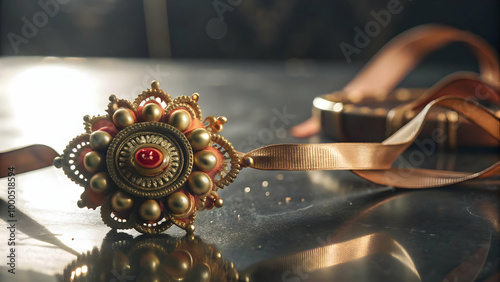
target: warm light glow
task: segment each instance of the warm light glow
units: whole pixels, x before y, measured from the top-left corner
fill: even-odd
[[[14,126],[21,129],[23,141],[21,145],[27,144],[40,143],[52,146],[64,146],[60,140],[66,141],[74,133],[82,132],[80,128],[74,126],[76,120],[81,121],[83,116],[102,108],[102,101],[96,103],[95,99],[100,96],[96,95],[96,81],[86,73],[82,67],[71,67],[58,63],[47,63],[41,65],[30,67],[14,76],[7,88],[8,106],[15,122]]]
[[[82,269],[82,274],[84,274],[85,275],[88,271],[88,269],[87,265],[83,265],[85,266],[82,266],[81,271]]]
[[[335,102],[332,102],[320,97],[318,97],[314,99],[313,102],[314,107],[315,107],[322,110],[332,110],[332,109],[335,104]]]
[[[332,108],[334,112],[341,112],[343,109],[343,104],[341,103],[335,103]]]

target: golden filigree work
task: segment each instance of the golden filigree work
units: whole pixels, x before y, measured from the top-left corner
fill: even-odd
[[[85,133],[72,140],[62,154],[53,161],[55,165],[62,168],[69,178],[86,189],[78,202],[78,206],[94,209],[100,206],[102,221],[113,229],[128,229],[133,228],[142,233],[159,234],[174,224],[190,233],[195,229],[194,223],[198,211],[222,206],[223,202],[216,191],[233,182],[241,167],[240,158],[232,145],[224,138],[217,134],[228,120],[224,117],[208,117],[203,123],[201,110],[198,104],[199,94],[195,93],[191,96],[182,96],[172,99],[169,94],[160,89],[158,81],[153,81],[152,88],[143,92],[132,102],[111,95],[105,116],[84,116],[84,125]]]

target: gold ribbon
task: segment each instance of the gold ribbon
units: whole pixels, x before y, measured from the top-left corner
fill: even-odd
[[[407,188],[423,188],[445,186],[476,178],[489,177],[500,174],[500,161],[482,171],[474,173],[420,169],[414,169],[410,175],[402,175],[397,168],[391,168],[393,163],[403,151],[409,147],[421,131],[431,109],[440,106],[456,111],[481,128],[487,133],[500,142],[500,121],[490,110],[469,99],[447,96],[432,101],[414,118],[381,143],[337,143],[315,144],[285,144],[271,145],[256,149],[246,154],[245,157],[253,159],[250,167],[262,170],[350,170],[362,177],[378,184]]]
[[[473,173],[412,168],[410,173],[401,173],[400,169],[391,167],[394,162],[411,144],[421,131],[431,109],[438,107],[444,107],[456,111],[480,127],[497,141],[500,141],[500,121],[491,111],[466,97],[473,97],[477,89],[483,89],[491,101],[498,104],[500,85],[500,69],[497,56],[493,48],[485,41],[471,33],[450,27],[438,25],[424,25],[412,29],[396,37],[383,47],[352,81],[344,87],[343,95],[353,101],[369,97],[376,98],[377,93],[389,93],[409,71],[413,69],[427,54],[452,42],[462,42],[469,46],[479,60],[480,76],[460,74],[435,85],[421,97],[412,103],[402,105],[391,110],[387,118],[389,134],[396,128],[400,128],[381,143],[339,143],[317,144],[282,144],[263,147],[252,151],[244,156],[245,164],[255,169],[268,170],[350,170],[366,179],[379,184],[404,188],[426,188],[450,185],[476,178],[482,178],[500,175],[500,161],[481,171]],[[305,137],[319,132],[321,127],[317,118],[313,117],[307,121],[293,128],[292,135],[299,137]],[[401,127],[406,111],[410,109],[421,112],[405,125]]]

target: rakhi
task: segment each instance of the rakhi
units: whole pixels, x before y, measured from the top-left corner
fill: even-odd
[[[265,170],[350,170],[364,178],[379,184],[405,188],[424,188],[445,186],[473,179],[499,175],[500,161],[477,173],[414,169],[410,175],[400,173],[392,164],[398,157],[416,139],[434,107],[444,107],[461,114],[498,142],[500,138],[500,121],[491,110],[466,97],[480,85],[489,100],[498,104],[498,63],[488,46],[478,45],[476,37],[468,38],[450,28],[415,29],[395,39],[386,46],[371,64],[341,92],[320,97],[315,100],[315,107],[321,115],[294,129],[296,135],[305,135],[318,131],[319,120],[325,124],[326,114],[340,115],[345,103],[344,98],[356,99],[383,90],[388,93],[399,79],[417,62],[400,48],[417,49],[415,56],[419,58],[427,52],[459,38],[477,47],[481,64],[485,67],[481,77],[474,75],[456,75],[437,84],[415,101],[393,111],[390,120],[399,122],[397,129],[381,143],[276,144],[259,148],[247,153],[238,152],[220,133],[228,120],[224,117],[207,116],[204,120],[198,102],[200,95],[172,97],[160,88],[160,83],[156,81],[133,101],[123,100],[111,94],[106,116],[84,116],[84,133],[74,138],[61,155],[55,158],[54,165],[62,169],[71,180],[85,187],[77,206],[94,209],[100,206],[102,220],[110,227],[116,229],[135,229],[141,233],[155,234],[163,232],[174,224],[190,233],[194,232],[194,222],[199,211],[222,207],[223,203],[217,192],[232,183],[241,169],[246,167]],[[386,79],[378,79],[381,70],[397,57],[399,53],[411,58],[387,74]],[[417,112],[405,125],[401,118],[401,113],[410,110]],[[367,92],[370,82],[376,91]]]

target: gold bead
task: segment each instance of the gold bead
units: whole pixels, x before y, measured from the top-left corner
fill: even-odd
[[[208,146],[211,140],[211,138],[209,132],[203,128],[197,128],[192,131],[188,134],[188,138],[190,141],[191,145],[194,150],[201,150]]]
[[[190,204],[188,198],[184,193],[180,192],[176,192],[169,196],[167,203],[169,210],[174,214],[181,214],[185,213],[188,209]]]
[[[215,251],[213,255],[214,258],[217,259],[221,259],[222,257],[222,255],[220,251]]]
[[[193,93],[193,95],[191,96],[193,100],[193,101],[197,102],[199,99],[199,94],[197,93]]]
[[[212,170],[217,164],[217,158],[212,152],[205,150],[197,152],[194,156],[194,163],[195,165],[199,170],[207,172]]]
[[[242,159],[242,165],[245,167],[250,167],[254,165],[254,161],[253,158],[247,155],[245,155]]]
[[[159,89],[160,85],[160,82],[159,82],[155,80],[154,79],[151,83],[151,88],[154,89]]]
[[[154,122],[160,121],[161,118],[163,114],[163,110],[158,104],[154,103],[147,103],[142,109],[142,116],[145,121],[149,121]]]
[[[80,208],[84,208],[86,206],[85,202],[81,199],[77,201],[77,206]]]
[[[58,156],[56,157],[55,157],[53,161],[53,165],[57,168],[61,168],[63,164],[63,158],[59,156]]]
[[[194,225],[193,224],[189,224],[186,226],[186,230],[188,234],[190,234],[194,233],[195,229],[196,229]]]
[[[168,256],[168,260],[165,266],[165,272],[172,277],[177,280],[181,280],[187,274],[191,267],[192,261],[193,260],[191,256],[187,251],[181,250],[175,250]]]
[[[133,205],[133,199],[129,196],[121,191],[117,191],[113,196],[111,200],[111,205],[114,211],[121,213],[128,211]]]
[[[188,184],[190,188],[194,193],[198,195],[202,195],[208,193],[212,188],[212,181],[210,177],[205,173],[204,172],[196,171],[191,174],[188,179]]]
[[[108,175],[104,172],[100,172],[94,175],[93,175],[89,182],[90,186],[91,189],[96,192],[101,194],[105,194],[107,191],[109,187],[110,181]]]
[[[223,206],[223,199],[221,198],[219,198],[214,202],[215,206],[215,207],[220,208]]]
[[[189,274],[188,278],[185,280],[192,281],[212,281],[211,278],[211,270],[209,266],[205,263],[199,263],[194,266],[193,267]],[[218,280],[220,279],[215,279]]]
[[[135,122],[135,116],[130,110],[123,108],[118,108],[114,113],[112,118],[115,125],[120,128],[124,128],[128,126],[133,125]]]
[[[104,131],[95,131],[90,135],[89,139],[90,145],[93,150],[106,150],[110,143],[112,139],[112,136],[108,133]]]
[[[167,122],[182,132],[188,129],[191,123],[191,116],[186,110],[182,109],[173,112],[169,117]]]
[[[114,269],[118,271],[118,273],[122,273],[123,270],[126,270],[130,268],[130,261],[127,255],[120,251],[115,251],[113,258],[112,264]]]
[[[217,119],[217,121],[218,123],[223,124],[227,123],[227,118],[224,116],[219,116]]]
[[[149,199],[142,203],[139,209],[139,214],[144,220],[153,222],[157,221],[160,217],[162,212],[160,206],[156,200]]]
[[[104,160],[104,156],[100,153],[96,151],[91,151],[86,154],[85,155],[83,161],[84,167],[88,172],[93,173],[97,172],[103,168]]]
[[[147,272],[151,273],[156,271],[160,265],[160,261],[156,255],[153,251],[149,251],[142,255],[142,256],[139,263],[141,268]]]

